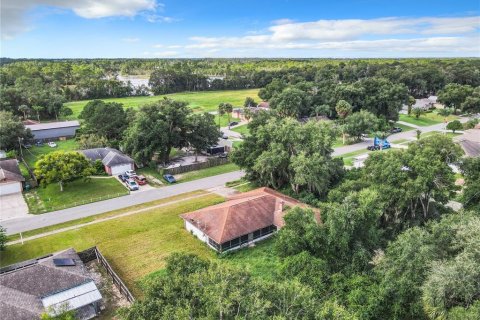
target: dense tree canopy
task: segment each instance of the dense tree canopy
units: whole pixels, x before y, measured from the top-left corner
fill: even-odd
[[[85,178],[93,173],[93,169],[89,160],[82,154],[74,151],[70,152],[56,151],[43,155],[35,164],[35,168],[34,172],[36,176],[40,181],[43,186],[53,183],[58,183],[60,187],[60,191],[62,191],[65,184],[73,180],[80,178]]]
[[[11,112],[4,111],[0,111],[0,150],[6,150],[19,149],[21,144],[27,143],[29,139],[33,137],[29,129],[26,129],[24,125],[18,117],[13,115]]]

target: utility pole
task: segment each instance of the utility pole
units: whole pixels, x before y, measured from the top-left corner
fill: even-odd
[[[23,138],[18,137],[19,144],[21,156],[23,160],[23,157],[24,159],[23,154],[21,140]]]

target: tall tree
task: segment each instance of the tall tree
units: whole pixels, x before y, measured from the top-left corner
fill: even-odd
[[[116,144],[120,141],[128,124],[126,120],[126,114],[122,104],[112,102],[106,103],[100,100],[93,100],[86,104],[79,117],[84,120],[85,132],[88,133],[92,133],[107,138],[111,143]]]
[[[461,108],[462,103],[464,103],[468,96],[470,96],[473,92],[473,88],[468,85],[462,85],[454,83],[451,83],[446,85],[443,89],[438,92],[438,101],[443,104],[447,107],[453,108],[455,114],[459,108]]]
[[[24,124],[20,120],[17,116],[15,116],[10,112],[4,111],[0,111],[0,149],[5,150],[19,149],[19,143],[27,141],[33,137],[29,129],[26,129]]]
[[[195,151],[195,162],[197,162],[198,153],[207,148],[216,144],[220,136],[219,132],[216,126],[214,119],[214,115],[207,113],[202,114],[193,114],[189,116],[188,121],[189,122],[188,126],[186,140],[187,138],[188,143]]]
[[[86,178],[94,172],[91,164],[87,158],[84,155],[77,152],[68,152],[56,151],[42,156],[35,164],[35,168],[34,172],[42,185],[45,186],[52,183],[58,183],[60,187],[60,191],[64,191],[64,185],[73,180],[80,178]]]
[[[126,151],[132,155],[138,161],[144,163],[151,161],[155,152],[159,153],[161,161],[166,165],[169,161],[170,154],[173,148],[181,148],[187,146],[187,141],[186,136],[188,128],[188,117],[192,112],[185,102],[177,101],[165,98],[156,103],[142,107],[136,114],[135,119],[129,126],[126,132],[123,142]]]
[[[378,118],[370,112],[363,110],[352,114],[345,119],[345,131],[348,135],[356,138],[356,140],[361,140],[362,135],[365,133],[372,132],[376,130],[378,122]]]

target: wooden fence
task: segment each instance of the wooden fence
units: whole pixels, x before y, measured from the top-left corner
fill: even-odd
[[[106,259],[101,253],[97,247],[95,246],[78,253],[79,256],[84,263],[92,261],[96,259],[111,277],[113,282],[117,287],[122,295],[131,303],[135,301],[134,297],[118,275],[115,272]]]
[[[167,168],[163,169],[163,173],[165,174],[169,174],[174,175],[188,172],[193,171],[204,169],[229,163],[229,162],[228,158],[208,158],[207,161],[203,162],[194,163],[186,165],[171,168]]]

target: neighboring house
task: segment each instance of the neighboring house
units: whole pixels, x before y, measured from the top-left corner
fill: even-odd
[[[59,312],[70,310],[76,310],[76,318],[81,320],[90,319],[96,316],[100,310],[99,306],[102,296],[93,280],[88,274],[86,268],[74,249],[69,249],[42,259],[28,261],[0,269],[0,316],[2,320],[23,320],[40,319],[42,314],[47,313],[53,316]]]
[[[52,122],[44,123],[28,124],[24,126],[31,131],[35,140],[54,140],[67,138],[75,136],[76,130],[80,128],[80,125],[78,121],[62,121],[60,122]]]
[[[430,108],[438,106],[437,103],[437,96],[430,96],[427,98],[415,99],[415,103],[416,104],[412,105],[412,109],[419,108],[425,111],[429,110]],[[403,105],[403,110],[408,110],[408,106],[407,105]]]
[[[454,138],[462,148],[464,151],[466,156],[471,157],[480,157],[480,125],[478,125],[473,129],[465,130],[463,135],[458,136]]]
[[[23,188],[23,184],[25,180],[19,168],[18,163],[16,159],[8,159],[6,160],[0,160],[0,196],[5,195],[22,192]]]
[[[263,101],[256,106],[258,107],[248,107],[248,108],[252,114],[255,114],[262,110],[264,111],[268,111],[270,110],[269,103],[265,101]],[[247,120],[245,117],[245,108],[234,108],[233,111],[234,116],[237,118],[241,119],[242,121]]]
[[[124,154],[120,151],[116,149],[110,148],[96,148],[92,149],[88,149],[79,151],[92,161],[100,160],[103,164],[106,172],[110,175],[118,175],[123,173],[129,170],[134,170],[135,168],[134,160]]]
[[[207,243],[210,247],[219,252],[223,252],[240,248],[251,244],[271,236],[274,232],[284,226],[284,222],[283,218],[288,208],[298,206],[307,207],[307,206],[292,198],[268,188],[259,188],[249,192],[243,193],[230,197],[227,202],[212,206],[192,212],[180,215],[184,222],[185,228],[203,242]],[[317,220],[319,220],[319,214],[317,211]]]

